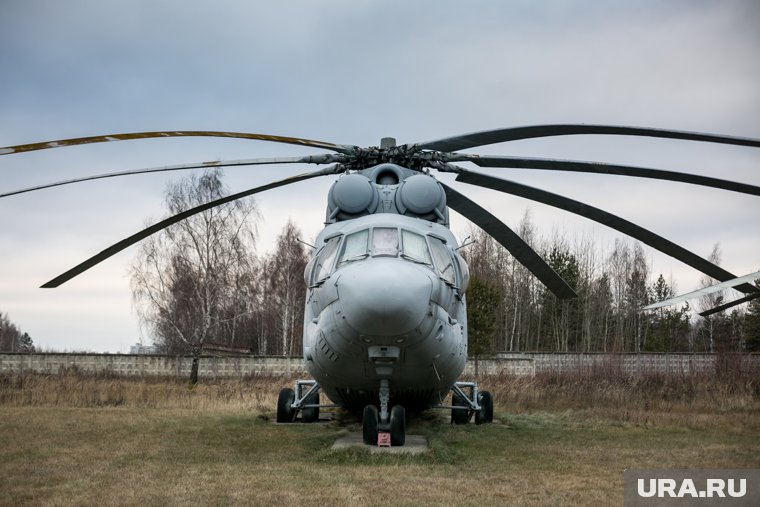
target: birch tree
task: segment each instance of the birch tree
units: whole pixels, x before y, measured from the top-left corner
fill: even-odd
[[[275,251],[265,262],[261,274],[267,289],[263,297],[263,303],[266,309],[267,328],[272,336],[278,341],[278,345],[273,352],[285,355],[295,355],[302,348],[302,340],[305,288],[303,274],[308,260],[303,244],[299,242],[300,231],[290,219],[277,239]]]
[[[250,275],[254,262],[253,251],[258,214],[255,202],[249,197],[204,211],[178,223],[152,236],[142,244],[131,270],[133,296],[140,318],[155,334],[157,344],[167,352],[185,353],[208,342],[231,342],[229,331],[237,320],[252,313],[252,308],[240,300],[236,290],[242,278]],[[168,186],[165,202],[170,216],[229,194],[222,181],[222,174],[219,170],[208,172],[199,177],[194,175]]]

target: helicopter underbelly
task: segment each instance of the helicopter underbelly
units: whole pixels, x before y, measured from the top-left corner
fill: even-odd
[[[453,288],[445,284],[429,269],[401,260],[372,260],[373,268],[348,266],[326,286],[310,294],[307,312],[312,317],[305,327],[304,350],[307,369],[331,400],[350,409],[358,409],[377,399],[381,380],[388,380],[392,404],[402,404],[408,409],[424,409],[442,400],[463,370],[467,354],[464,316],[457,320],[465,304],[457,297]]]

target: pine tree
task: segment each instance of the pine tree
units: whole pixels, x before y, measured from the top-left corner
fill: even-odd
[[[659,308],[650,315],[649,333],[642,348],[646,351],[659,352],[668,352],[676,350],[680,344],[682,347],[689,330],[689,314],[690,308],[688,304],[678,310],[671,307]],[[676,293],[666,281],[661,273],[656,282],[650,287],[652,301],[661,301],[673,297]]]
[[[496,311],[500,298],[500,294],[497,286],[489,280],[478,277],[471,277],[470,283],[467,293],[468,350],[470,356],[477,357],[487,351],[496,327]]]
[[[30,353],[35,351],[35,347],[34,347],[32,339],[28,333],[24,332],[18,339],[18,351],[23,352]]]

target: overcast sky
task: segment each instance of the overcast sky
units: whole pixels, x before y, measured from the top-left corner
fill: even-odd
[[[657,127],[760,138],[760,4],[756,1],[427,1],[254,2],[244,1],[70,1],[3,0],[0,33],[0,146],[109,133],[163,130],[229,130],[303,137],[345,144],[378,145],[381,137],[394,136],[400,143],[429,140],[483,129],[547,123],[592,123]],[[134,246],[57,289],[38,289],[39,285],[161,216],[165,184],[180,173],[103,180],[0,199],[0,309],[42,348],[123,352],[140,339],[151,342],[133,311],[127,271],[138,250]],[[760,198],[677,183],[597,175],[568,175],[520,170],[483,170],[578,199],[631,220],[705,257],[720,242],[724,268],[740,276],[760,269]],[[0,192],[84,175],[198,161],[319,153],[311,149],[252,141],[221,139],[160,139],[74,147],[0,157]],[[638,138],[573,136],[487,146],[471,152],[602,161],[696,173],[760,185],[760,149]],[[320,231],[330,177],[276,190],[257,198],[264,218],[259,247],[265,252],[289,216],[297,222],[307,241]],[[515,227],[528,206],[542,235],[561,230],[571,238],[588,234],[606,249],[620,234],[568,213],[457,182],[453,185]],[[234,192],[308,170],[306,165],[227,169],[225,180]],[[698,287],[700,272],[646,248],[655,272],[675,279],[682,293]],[[468,229],[465,220],[454,216],[453,228],[460,237]]]

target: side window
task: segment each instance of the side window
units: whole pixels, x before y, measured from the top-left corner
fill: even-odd
[[[374,228],[372,238],[372,248],[371,252],[373,256],[397,256],[399,247],[398,229],[394,228]]]
[[[456,280],[455,275],[455,269],[452,262],[452,256],[442,240],[431,236],[428,236],[432,255],[435,265],[440,277],[449,284],[454,285]]]
[[[338,267],[350,262],[366,258],[368,255],[367,249],[368,245],[369,230],[363,230],[347,235],[343,244],[340,257],[338,263]]]
[[[331,274],[341,237],[342,236],[336,236],[328,240],[318,255],[314,271],[315,275],[311,283],[318,283],[324,280]]]
[[[459,285],[459,290],[463,293],[467,290],[470,280],[469,269],[466,262],[464,260],[459,254],[455,252],[455,257],[459,266],[460,276],[461,281]]]
[[[432,265],[430,254],[424,236],[403,229],[401,233],[402,239],[402,244],[403,248],[402,252],[402,256],[407,259],[417,262]]]

